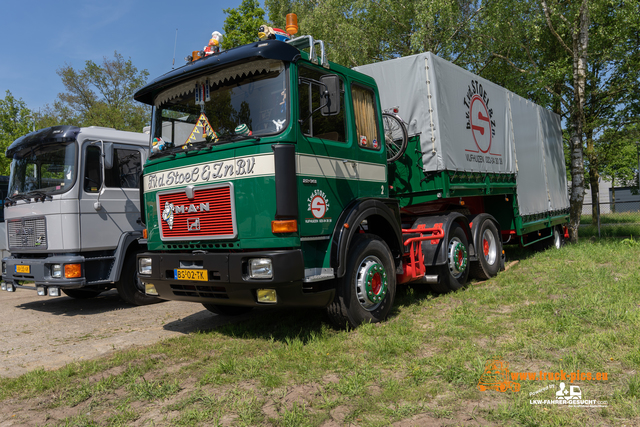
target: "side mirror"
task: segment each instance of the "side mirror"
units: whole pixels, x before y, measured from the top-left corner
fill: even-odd
[[[103,143],[104,157],[104,165],[105,169],[110,169],[113,167],[113,163],[114,153],[113,143],[109,142],[105,142]]]
[[[327,97],[325,106],[321,110],[321,114],[324,116],[338,115],[340,111],[340,80],[337,75],[330,74],[324,75],[320,78],[321,83],[325,86],[321,86],[321,90]]]

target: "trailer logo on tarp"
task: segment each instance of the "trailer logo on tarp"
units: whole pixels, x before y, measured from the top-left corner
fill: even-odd
[[[488,156],[485,161],[482,154],[487,154],[491,156],[502,156],[492,152],[492,141],[496,131],[496,124],[493,118],[493,109],[489,108],[490,99],[487,92],[477,80],[472,80],[463,101],[466,108],[466,128],[471,131],[473,139],[475,143],[475,149],[467,149],[464,151],[481,154],[478,156],[467,154],[467,160],[471,161],[489,163],[502,163],[489,160]]]

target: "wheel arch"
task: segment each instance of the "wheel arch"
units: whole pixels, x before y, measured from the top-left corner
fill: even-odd
[[[423,224],[427,228],[431,228],[440,223],[444,233],[444,239],[439,240],[437,244],[431,244],[427,242],[422,245],[422,250],[424,257],[424,262],[425,266],[435,266],[447,264],[447,251],[445,246],[449,239],[451,229],[454,223],[460,225],[466,236],[468,241],[469,259],[474,259],[476,255],[473,242],[468,218],[459,212],[452,212],[447,214],[421,217],[417,218],[411,227],[414,229]]]
[[[396,267],[400,267],[403,251],[399,207],[398,202],[393,199],[382,199],[369,198],[365,199],[358,199],[348,206],[340,215],[333,233],[331,248],[331,265],[337,277],[344,277],[347,261],[346,255],[354,236],[359,233],[359,225],[367,219],[368,233],[377,235],[388,245],[391,250]]]
[[[123,233],[119,241],[114,260],[114,265],[110,280],[114,283],[118,282],[120,279],[124,262],[129,256],[136,251],[146,249],[146,245],[139,243],[139,238],[143,237],[141,232],[133,232],[129,233]]]

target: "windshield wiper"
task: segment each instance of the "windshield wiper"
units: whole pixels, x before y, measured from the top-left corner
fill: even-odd
[[[171,148],[151,155],[150,158],[157,158],[176,154],[182,152],[195,150],[193,149],[209,148],[216,145],[247,140],[252,140],[256,142],[260,142],[260,138],[248,135],[224,134],[214,141],[207,141],[205,140]]]
[[[207,148],[213,146],[233,142],[237,142],[247,140],[252,140],[256,142],[260,142],[260,138],[249,135],[229,134],[224,134],[219,138],[215,141],[208,142],[206,145]]]
[[[39,190],[34,190],[27,193],[26,194],[27,196],[34,195],[34,201],[38,201],[38,197],[39,198],[43,201],[48,200],[46,199],[53,200],[53,197],[49,194]]]
[[[12,203],[14,203],[18,200],[23,200],[29,203],[30,203],[30,198],[24,195],[19,193],[14,195],[8,196],[5,198],[5,202],[7,200]]]

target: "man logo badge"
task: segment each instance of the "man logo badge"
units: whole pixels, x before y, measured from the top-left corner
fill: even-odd
[[[193,219],[187,219],[187,227],[188,231],[200,231],[200,220],[199,218],[195,218]]]

